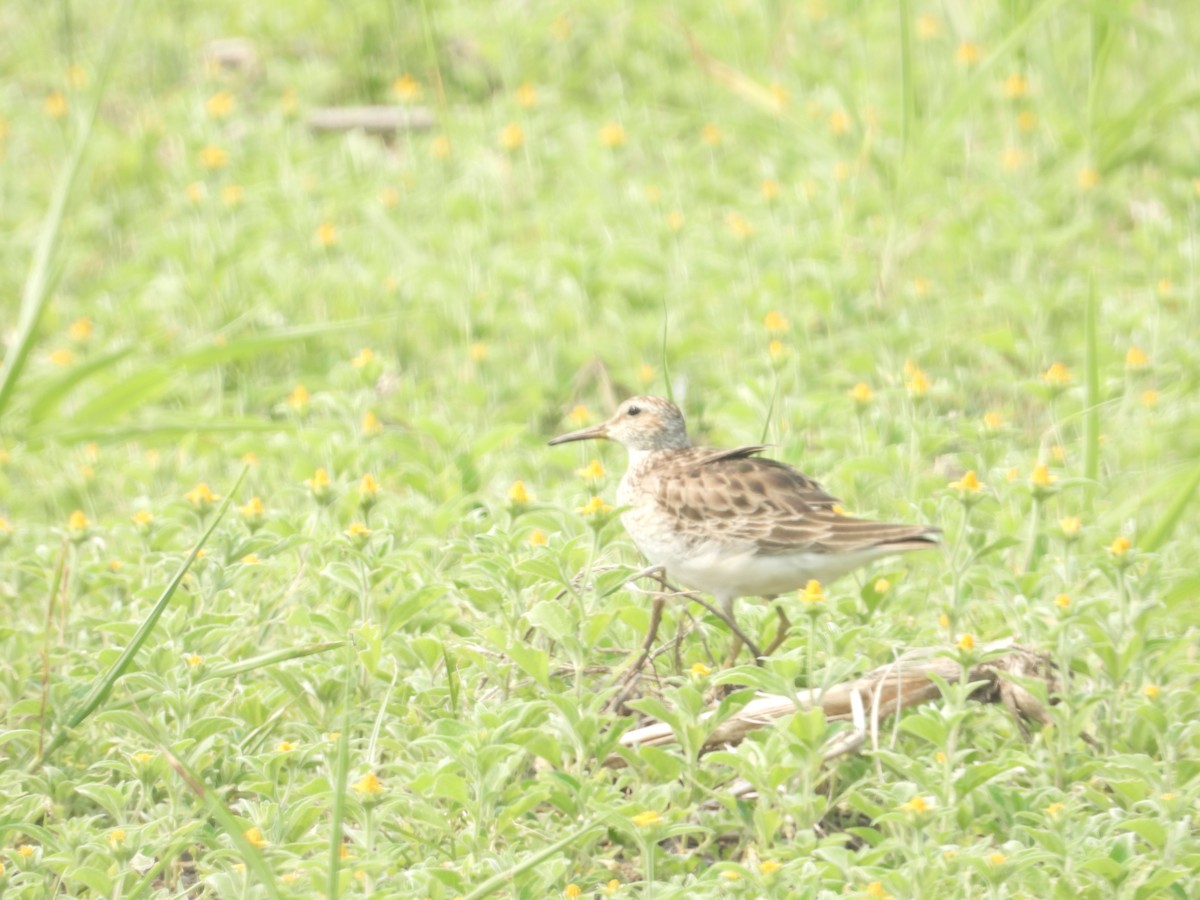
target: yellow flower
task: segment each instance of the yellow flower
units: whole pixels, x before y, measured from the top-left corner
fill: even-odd
[[[772,339],[768,345],[768,353],[772,359],[777,359],[783,355],[785,349],[783,343],[777,339]]]
[[[1085,166],[1078,171],[1077,178],[1077,184],[1080,189],[1086,191],[1093,189],[1098,185],[1100,178],[1099,172],[1093,166]]]
[[[1004,423],[1003,417],[998,412],[989,412],[984,415],[983,420],[984,426],[990,430],[998,430]]]
[[[950,625],[950,620],[947,614],[941,613],[938,618],[939,627],[943,629],[949,629]]]
[[[1057,479],[1048,469],[1046,465],[1042,463],[1038,463],[1034,467],[1029,478],[1030,483],[1034,488],[1043,489],[1051,487]]]
[[[448,137],[444,135],[439,135],[432,140],[430,144],[430,153],[433,158],[440,160],[445,160],[450,156],[451,150],[451,145]]]
[[[16,848],[16,852],[24,859],[28,859],[34,856],[36,852],[36,848],[28,844],[21,844]]]
[[[840,516],[847,516],[849,515],[848,511],[840,504],[836,503],[831,506],[831,511]]]
[[[1046,371],[1042,373],[1041,378],[1046,384],[1055,387],[1062,387],[1068,384],[1072,381],[1072,375],[1069,369],[1065,365],[1060,362],[1053,362]]]
[[[782,864],[774,860],[769,859],[760,862],[759,867],[760,872],[765,875],[769,875],[777,871],[782,868]]]
[[[754,234],[754,226],[737,212],[731,211],[726,215],[725,220],[726,226],[732,235],[738,239],[743,240]]]
[[[900,806],[901,811],[916,814],[927,812],[932,806],[924,797],[917,795],[907,801]]]
[[[786,331],[788,327],[788,323],[785,317],[777,311],[769,311],[764,319],[764,326],[769,333],[778,333]]]
[[[1025,156],[1021,150],[1012,146],[1008,146],[1004,151],[1001,158],[1002,167],[1007,171],[1014,171],[1022,167],[1025,161]]]
[[[1053,802],[1043,809],[1045,813],[1051,816],[1055,816],[1066,808],[1062,802]]]
[[[515,480],[508,490],[508,498],[512,503],[519,504],[526,504],[530,502],[530,496],[523,480]]]
[[[295,88],[287,88],[280,97],[280,106],[285,113],[291,113],[295,110],[297,103],[297,94]]]
[[[955,55],[958,63],[965,66],[971,66],[977,64],[980,60],[982,56],[982,49],[978,44],[965,40],[958,45]]]
[[[109,832],[108,841],[111,847],[116,848],[125,842],[126,838],[126,832],[122,829],[117,828]]]
[[[69,515],[67,527],[71,531],[78,532],[83,531],[89,528],[91,524],[86,515],[80,510],[75,510]]]
[[[154,755],[147,752],[139,752],[131,755],[131,759],[135,762],[141,764],[146,764],[154,759]]]
[[[878,898],[878,900],[890,900],[891,896],[887,892],[879,881],[875,881],[868,884],[863,892],[869,897]]]
[[[1003,865],[1007,861],[1007,857],[1002,853],[998,852],[994,852],[988,856],[988,860],[992,865],[997,866]]]
[[[870,403],[873,398],[873,391],[865,382],[859,382],[849,392],[851,397],[860,407],[865,406]]]
[[[1173,284],[1170,278],[1162,277],[1157,283],[1157,292],[1160,297],[1169,297],[1173,292]]]
[[[510,123],[501,130],[499,137],[499,141],[502,147],[507,150],[515,150],[523,146],[525,139],[522,127],[516,123]]]
[[[1112,541],[1108,549],[1113,556],[1119,558],[1123,558],[1127,554],[1131,547],[1131,542],[1126,536],[1119,536]]]
[[[828,125],[832,134],[837,135],[843,135],[849,130],[850,124],[849,116],[843,110],[835,110],[829,114]]]
[[[742,876],[737,871],[731,870],[725,870],[721,872],[721,877],[726,880],[732,882],[740,880]]]
[[[516,99],[519,105],[525,108],[530,108],[536,105],[538,97],[536,88],[531,84],[527,82],[519,86],[516,92]]]
[[[790,95],[787,89],[779,83],[771,83],[768,89],[775,104],[776,111],[781,111],[786,108],[790,101]]]
[[[719,145],[722,141],[722,134],[720,129],[715,123],[706,123],[701,130],[701,137],[704,142],[711,146]]]
[[[487,358],[488,352],[488,347],[486,343],[482,342],[473,342],[468,348],[468,355],[470,359],[476,362],[480,362]]]
[[[184,193],[188,201],[192,203],[199,203],[207,196],[207,190],[205,186],[202,182],[192,182],[186,186]]]
[[[810,579],[803,590],[800,598],[806,603],[813,604],[823,602],[826,598],[821,584],[818,580]]]
[[[244,201],[245,192],[242,186],[235,184],[230,184],[222,187],[220,191],[220,198],[223,204],[231,207],[240,205]]]
[[[383,427],[381,422],[374,412],[370,411],[366,411],[361,418],[360,427],[364,435],[376,435],[382,432]]]
[[[1160,695],[1161,691],[1158,685],[1152,684],[1146,684],[1142,689],[1143,695],[1150,700],[1156,700]]]
[[[55,119],[60,119],[66,116],[68,110],[68,106],[66,97],[62,92],[56,91],[46,96],[43,106],[45,114],[49,117]]]
[[[307,409],[310,399],[310,393],[304,385],[298,384],[294,388],[287,399],[288,405],[294,410],[302,413]]]
[[[585,506],[578,508],[577,512],[584,515],[592,515],[609,511],[613,508],[607,504],[599,496],[593,496]]]
[[[881,595],[885,594],[890,590],[891,584],[889,580],[885,578],[879,578],[873,583],[873,588],[876,593]]]
[[[1081,529],[1081,519],[1078,517],[1062,517],[1059,521],[1060,528],[1065,536],[1069,538],[1075,537]]]
[[[975,646],[975,640],[972,634],[968,633],[964,633],[956,643],[956,647],[960,650],[965,652],[973,650]]]
[[[70,87],[77,89],[86,86],[89,80],[87,71],[82,65],[75,63],[67,67],[66,74],[66,78]]]
[[[1029,88],[1027,79],[1019,73],[1012,73],[1005,79],[1004,86],[1004,92],[1005,96],[1011,99],[1021,98],[1028,94]]]
[[[610,896],[614,895],[619,890],[621,885],[619,880],[614,878],[609,881],[603,889],[606,894]]]
[[[189,668],[197,668],[203,665],[204,661],[204,657],[198,654],[192,653],[184,657],[185,662]]]
[[[323,739],[330,741],[336,741],[341,737],[341,733],[336,731],[332,732],[327,732],[323,734]]]
[[[327,221],[319,224],[316,234],[317,241],[324,247],[328,248],[336,244],[338,239],[335,225]]]
[[[240,560],[240,563],[244,565],[254,565],[260,563],[261,560],[256,553],[245,554]]]
[[[589,420],[591,416],[590,412],[584,405],[576,405],[568,415],[569,420],[575,424],[582,424]]]
[[[87,317],[81,317],[72,322],[67,331],[68,337],[73,341],[80,343],[87,341],[93,333],[93,323],[91,319]]]
[[[358,490],[360,497],[360,502],[365,504],[373,503],[380,489],[380,485],[372,474],[364,474],[360,482]]]
[[[565,897],[572,898],[576,898],[581,896],[583,892],[581,888],[576,883],[569,883],[563,891]]]
[[[411,75],[406,73],[394,81],[392,85],[392,90],[398,99],[405,103],[418,101],[421,97],[422,90],[420,83]]]
[[[278,743],[276,747],[276,751],[282,753],[290,752],[295,750],[297,745],[293,742],[284,740]]]
[[[529,543],[534,546],[544,546],[548,544],[548,539],[545,533],[539,529],[535,529],[530,535],[528,539]]]
[[[1138,369],[1146,367],[1149,362],[1147,355],[1139,346],[1131,346],[1127,352],[1125,358],[1125,366],[1129,369]]]
[[[710,667],[701,662],[697,662],[692,664],[689,671],[692,676],[699,677],[705,677],[711,674],[712,671]]]
[[[626,133],[624,127],[619,123],[611,121],[603,125],[600,130],[599,135],[601,143],[607,147],[614,148],[622,146],[626,143]]]
[[[361,795],[377,795],[383,793],[385,788],[380,779],[373,772],[369,772],[352,785],[352,789],[357,793]]]
[[[935,760],[939,765],[944,765],[947,759],[946,755],[943,751],[938,751],[935,755]]]
[[[245,504],[238,507],[240,515],[249,522],[260,522],[265,516],[265,509],[264,505],[259,497],[254,496]]]
[[[779,197],[781,190],[779,182],[773,179],[764,179],[760,184],[760,191],[764,199],[769,202],[773,201]]]
[[[224,118],[231,114],[235,105],[235,98],[228,92],[224,91],[220,91],[208,98],[205,103],[205,108],[208,116],[215,119]]]
[[[61,348],[48,353],[48,360],[54,365],[61,367],[65,367],[71,365],[75,358],[74,353],[69,349]]]
[[[1028,110],[1024,110],[1017,115],[1017,125],[1020,131],[1027,133],[1032,131],[1038,126],[1038,120],[1036,114]]]
[[[1055,603],[1059,608],[1066,609],[1071,605],[1071,598],[1065,593],[1058,593],[1055,598]]]
[[[199,160],[203,168],[214,170],[225,167],[228,163],[228,153],[222,148],[215,145],[207,145],[199,152]]]
[[[678,211],[673,211],[666,216],[666,225],[673,231],[678,231],[682,229],[686,221],[684,215]]]
[[[252,827],[244,830],[243,837],[253,846],[260,849],[269,845],[262,834],[260,828],[256,827]]]
[[[201,482],[183,496],[195,507],[202,509],[207,509],[217,502],[221,497],[213,493],[207,483]]]
[[[1147,408],[1152,409],[1158,405],[1159,397],[1159,391],[1152,389],[1148,389],[1141,394],[1140,400],[1143,406]]]
[[[370,365],[374,359],[375,355],[370,348],[362,348],[356,356],[352,358],[351,363],[352,367],[357,368],[364,368]]]
[[[577,475],[587,480],[598,480],[604,477],[606,473],[601,463],[598,459],[594,459],[584,468],[576,470]]]
[[[923,296],[929,293],[931,289],[931,282],[926,278],[922,276],[915,276],[912,281],[912,288],[914,293],[918,296]],[[906,362],[906,375],[909,374],[908,369],[909,362]]]
[[[919,39],[927,41],[936,37],[941,33],[942,27],[941,21],[935,16],[929,13],[924,13],[918,17],[916,31]]]
[[[380,203],[386,208],[390,209],[396,207],[400,201],[400,193],[396,188],[388,186],[384,188],[380,191],[379,198]]]
[[[662,816],[656,810],[647,810],[635,815],[631,817],[631,821],[637,826],[641,828],[648,828],[659,824],[664,821]]]
[[[346,535],[353,539],[364,541],[373,533],[371,529],[367,528],[364,524],[356,522],[350,525],[345,531]]]
[[[638,370],[638,375],[643,384],[648,384],[653,381],[655,373],[654,369],[651,365],[643,363]]]
[[[303,482],[311,491],[316,492],[323,489],[328,489],[331,485],[331,480],[325,468],[319,467],[315,471],[312,477]]]
[[[963,494],[970,493],[979,493],[986,486],[979,481],[974,470],[968,470],[961,479],[950,483],[949,487]]]
[[[906,386],[910,393],[915,397],[921,397],[927,394],[931,386],[930,378],[919,368],[914,366],[911,374],[906,382]]]

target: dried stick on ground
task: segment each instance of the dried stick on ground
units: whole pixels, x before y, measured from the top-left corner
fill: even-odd
[[[869,733],[877,733],[879,720],[899,710],[937,699],[941,693],[931,675],[955,684],[962,677],[962,667],[956,659],[939,654],[939,649],[911,650],[893,663],[878,668],[854,680],[835,685],[824,691],[798,691],[801,710],[821,706],[828,721],[853,720],[855,731],[841,733],[826,750],[827,759],[859,749]],[[1050,721],[1047,711],[1035,697],[1011,677],[1043,680],[1051,697],[1059,688],[1054,665],[1047,656],[1006,641],[996,641],[977,648],[985,660],[969,668],[968,681],[980,683],[970,696],[981,703],[1003,703],[1025,730],[1029,720],[1044,724]],[[705,741],[706,749],[739,743],[748,733],[796,711],[797,707],[790,697],[761,694],[729,719],[717,726]],[[669,744],[676,740],[669,725],[655,722],[623,734],[620,743],[628,748]],[[604,762],[612,768],[626,764],[616,753]]]
[[[307,123],[310,129],[316,132],[361,130],[367,133],[390,137],[402,132],[429,130],[435,122],[432,113],[428,109],[392,106],[358,106],[354,107],[335,107],[314,109],[308,114]]]

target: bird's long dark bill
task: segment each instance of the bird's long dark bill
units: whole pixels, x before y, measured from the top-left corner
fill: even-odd
[[[578,430],[555,437],[548,442],[549,445],[556,445],[569,442],[607,438],[607,428],[606,423]]]

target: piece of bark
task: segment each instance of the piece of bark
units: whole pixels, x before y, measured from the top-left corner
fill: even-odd
[[[827,758],[855,751],[866,741],[868,716],[873,733],[882,719],[901,709],[939,698],[940,689],[930,676],[934,675],[949,683],[957,683],[963,674],[960,662],[940,649],[920,649],[907,652],[895,662],[876,669],[856,679],[833,686],[823,692],[810,690],[798,692],[799,709],[808,710],[819,704],[829,721],[854,720],[856,730],[838,735],[826,750]],[[970,667],[967,681],[980,683],[970,695],[979,702],[1004,704],[1027,734],[1025,722],[1032,720],[1044,724],[1050,721],[1048,713],[1035,697],[1012,678],[1041,679],[1047,686],[1047,694],[1051,696],[1059,689],[1055,666],[1047,656],[1004,640],[980,646],[977,654],[984,660]],[[711,732],[704,743],[706,749],[737,744],[749,733],[798,710],[795,702],[786,696],[761,694]],[[676,741],[668,724],[654,722],[623,734],[619,742],[626,748],[666,745]],[[608,767],[622,767],[626,761],[616,753],[604,761]]]
[[[229,71],[253,74],[258,71],[258,56],[252,39],[241,37],[214,39],[205,45],[203,53],[206,62],[213,67]]]
[[[376,134],[390,137],[400,132],[428,130],[434,125],[434,117],[428,109],[420,107],[380,106],[349,106],[320,108],[310,111],[307,120],[308,127],[315,132],[361,130],[370,134]]]

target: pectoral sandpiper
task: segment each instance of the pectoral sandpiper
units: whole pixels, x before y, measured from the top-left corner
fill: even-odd
[[[663,568],[669,581],[714,596],[733,625],[733,603],[738,597],[757,596],[769,599],[817,581],[823,585],[880,557],[938,546],[939,529],[927,526],[885,523],[853,518],[842,513],[837,501],[816,482],[784,463],[755,456],[767,447],[758,445],[727,449],[692,447],[681,410],[665,398],[645,396],[626,399],[607,422],[555,437],[550,444],[597,439],[615,440],[628,448],[629,464],[616,493],[623,525],[649,563]],[[785,639],[789,622],[779,606],[780,633],[765,653],[773,651]],[[741,645],[735,636],[731,660]]]

